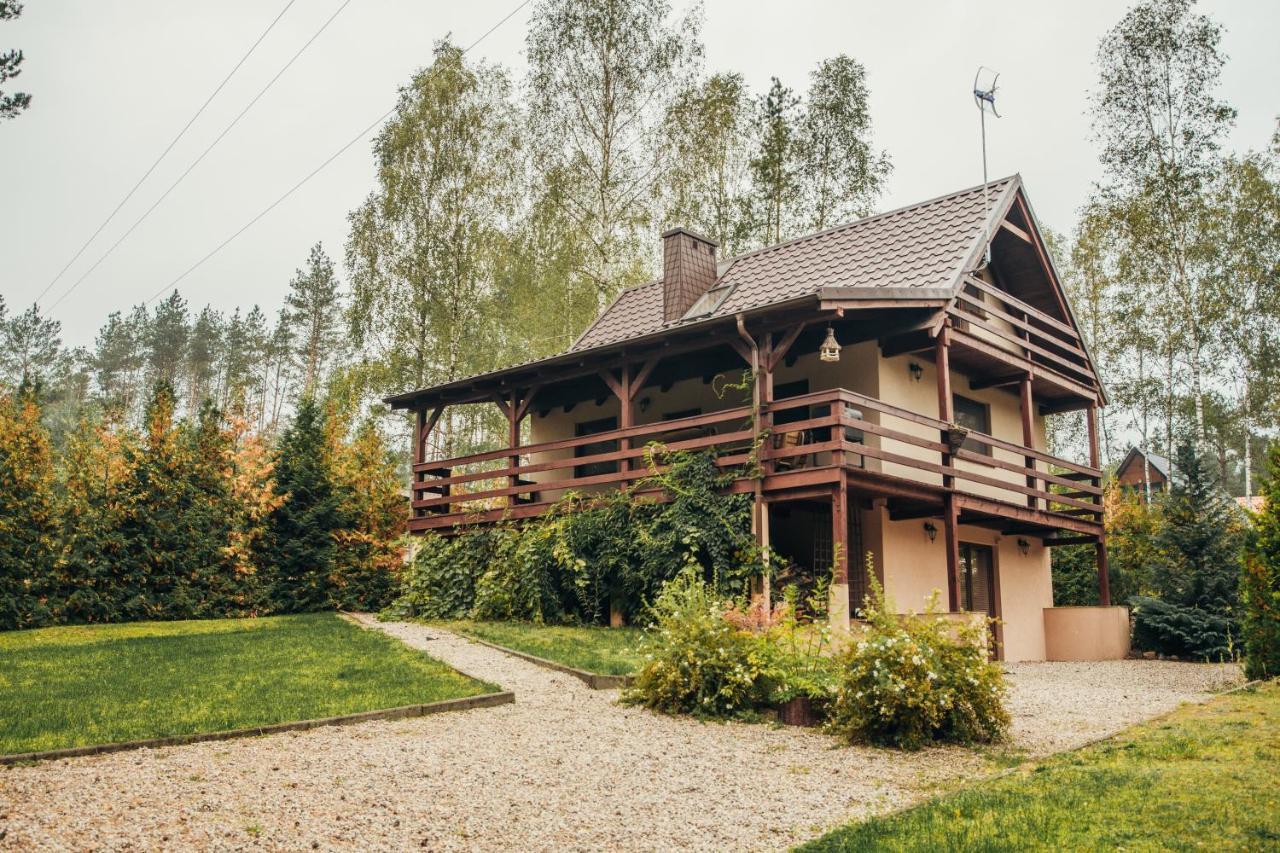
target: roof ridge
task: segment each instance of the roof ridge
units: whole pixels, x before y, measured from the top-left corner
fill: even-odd
[[[960,196],[1009,182],[1017,178],[1019,173],[1014,173],[1007,176],[943,194],[933,198],[903,206],[839,224],[777,243],[755,249],[722,260],[722,262],[733,262],[741,259],[821,237],[859,225],[945,201]]]

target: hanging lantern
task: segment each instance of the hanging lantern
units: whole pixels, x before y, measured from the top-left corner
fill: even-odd
[[[822,362],[838,362],[840,359],[840,353],[841,347],[836,338],[832,328],[829,324],[827,331],[827,335],[821,346],[819,355]]]

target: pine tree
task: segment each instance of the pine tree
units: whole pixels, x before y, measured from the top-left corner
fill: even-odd
[[[75,462],[67,466],[64,483],[63,539],[66,553],[57,576],[56,617],[60,622],[108,622],[120,619],[122,602],[129,596],[128,590],[144,582],[144,577],[134,571],[137,564],[129,559],[124,522],[128,515],[130,494],[125,485],[131,479],[130,462],[138,457],[132,450],[133,436],[113,422],[92,417],[84,417],[68,442],[67,458]]]
[[[0,90],[0,119],[12,119],[29,107],[32,98],[31,94],[20,92],[6,94]],[[20,66],[25,58],[21,50],[10,50],[0,54],[0,84],[21,74]],[[17,0],[0,0],[0,21],[14,19],[22,13],[22,3]]]
[[[286,613],[321,610],[331,606],[331,579],[336,567],[336,547],[335,532],[343,526],[339,492],[333,480],[332,463],[326,444],[324,413],[313,397],[304,397],[299,404],[293,421],[280,437],[275,466],[276,491],[285,498],[267,519],[267,528],[262,541],[260,562],[269,580],[269,596],[273,610]]]
[[[1232,501],[1223,490],[1212,468],[1190,442],[1179,445],[1174,464],[1176,475],[1164,506],[1164,524],[1154,539],[1158,552],[1153,579],[1158,598],[1135,596],[1135,644],[1170,654],[1217,660],[1233,654],[1238,633],[1238,588],[1243,552],[1243,526]]]
[[[54,475],[48,437],[40,422],[40,411],[30,390],[24,387],[18,394],[0,396],[0,630],[30,627],[47,621],[50,615],[46,600],[57,557],[57,513]]]
[[[755,241],[759,246],[780,242],[792,226],[792,211],[798,187],[794,164],[795,113],[799,102],[790,89],[784,86],[778,78],[774,78],[770,90],[761,100],[757,120],[758,150],[750,165],[754,188]]]
[[[1242,630],[1245,653],[1246,676],[1251,679],[1272,678],[1280,675],[1280,442],[1270,448],[1268,463],[1268,478],[1260,490],[1264,503],[1254,522],[1241,581],[1242,617]]]
[[[147,341],[149,381],[153,384],[162,383],[176,387],[181,378],[182,368],[186,358],[190,332],[186,301],[175,291],[157,306],[150,327]]]
[[[306,271],[299,269],[290,283],[290,291],[286,298],[285,318],[297,345],[294,359],[299,369],[303,394],[312,394],[321,380],[323,371],[339,341],[342,305],[339,296],[339,285],[332,260],[325,253],[321,244],[317,243],[310,252]]]

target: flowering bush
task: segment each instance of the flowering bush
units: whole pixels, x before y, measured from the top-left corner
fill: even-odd
[[[849,741],[916,749],[931,741],[968,743],[997,741],[1005,736],[1010,720],[1003,703],[1005,691],[1002,669],[988,660],[985,625],[976,622],[960,626],[932,618],[937,606],[932,602],[924,618],[896,619],[873,575],[865,613],[867,632],[840,657],[837,691],[828,708],[827,731]]]
[[[751,712],[766,702],[774,655],[763,637],[739,628],[725,618],[729,608],[691,567],[666,584],[651,609],[654,621],[642,642],[643,664],[624,700],[669,713],[688,713],[703,717],[732,717]]]

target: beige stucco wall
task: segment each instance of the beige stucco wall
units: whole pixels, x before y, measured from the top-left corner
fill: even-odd
[[[933,417],[939,418],[936,365],[932,361],[908,355],[881,359],[879,363],[879,398],[889,404]],[[1019,395],[1006,389],[995,388],[972,390],[967,377],[952,370],[950,378],[953,393],[987,404],[990,409],[992,437],[1021,445],[1023,438]],[[1012,502],[1026,503],[1022,495],[995,486],[971,482],[958,477],[957,488],[968,493]],[[934,463],[939,461],[937,452],[900,441],[889,439],[877,444],[889,452]],[[1024,475],[957,459],[957,469],[973,471],[993,479],[1025,486]],[[878,469],[868,459],[868,467],[892,475],[940,484],[942,476],[916,470],[898,463],[888,462]],[[886,417],[880,422],[890,428],[933,441],[941,440],[937,430],[894,417]],[[1046,445],[1044,417],[1037,413],[1032,417],[1033,447],[1044,451]],[[1022,466],[1025,462],[1022,455],[994,448],[992,457]],[[910,368],[913,362],[923,369],[920,380],[912,378]]]
[[[997,591],[1001,624],[1000,632],[1005,661],[1046,660],[1044,609],[1052,606],[1052,587],[1049,551],[1034,537],[1004,536],[985,528],[962,525],[958,529],[960,541],[992,546],[994,551]],[[948,604],[946,592],[946,546],[941,521],[932,521],[938,529],[935,541],[930,541],[922,519],[892,521],[883,507],[862,512],[864,547],[871,551],[888,596],[898,612],[919,612],[925,609],[931,596],[937,591],[939,606],[945,610]],[[1023,555],[1018,545],[1018,538],[1026,539],[1028,553]]]
[[[1046,659],[1057,661],[1117,660],[1126,658],[1130,650],[1130,629],[1128,608],[1119,606],[1105,607],[1046,607],[1043,612],[1046,641]]]

